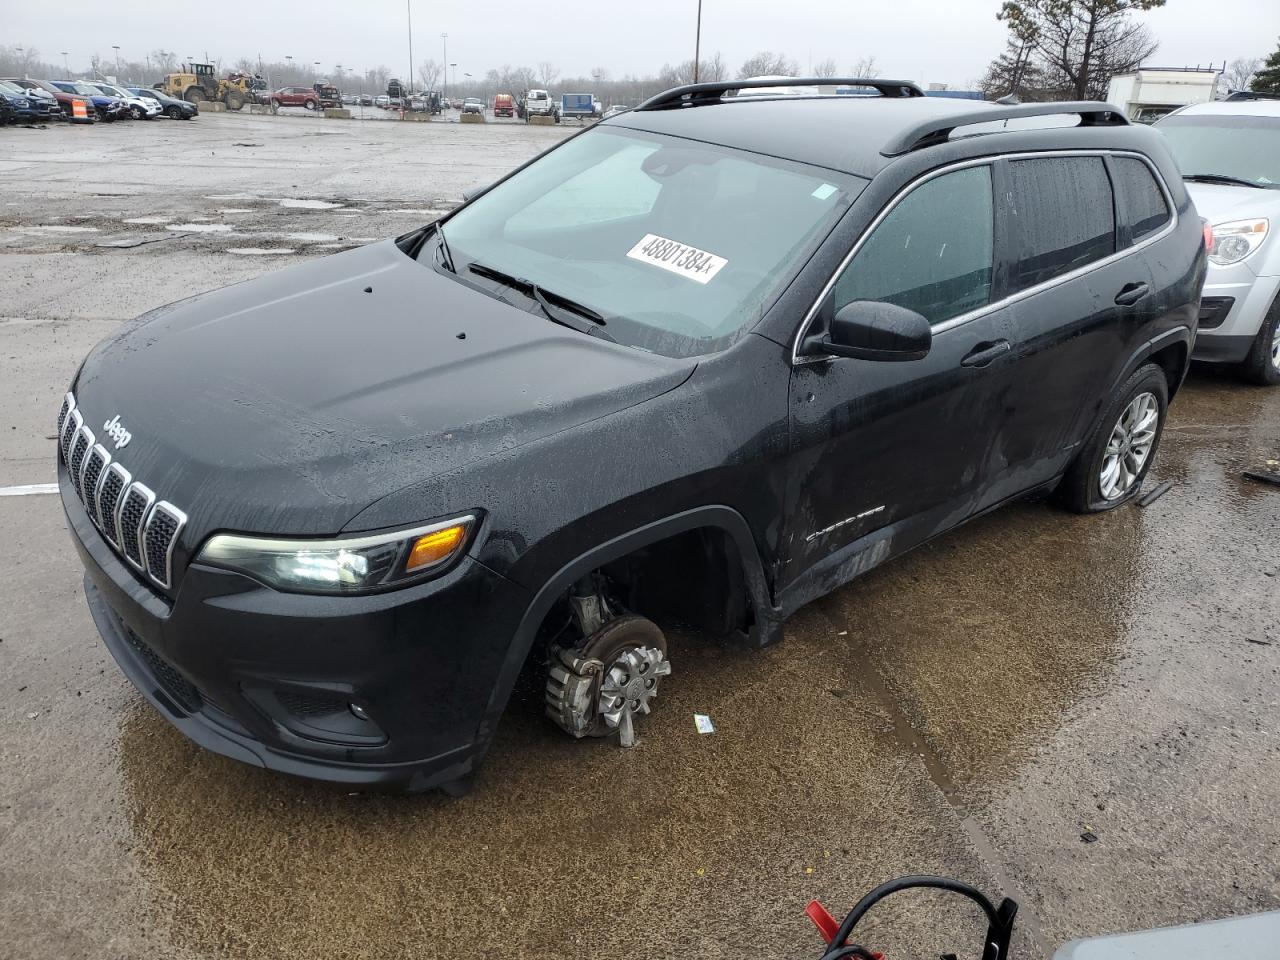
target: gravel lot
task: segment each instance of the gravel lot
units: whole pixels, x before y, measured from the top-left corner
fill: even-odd
[[[1006,508],[885,567],[792,618],[785,643],[754,656],[695,635],[671,638],[675,671],[637,749],[570,741],[542,720],[537,690],[518,696],[473,793],[464,799],[363,795],[265,773],[199,750],[171,729],[123,679],[93,629],[56,496],[0,496],[0,541],[8,545],[0,602],[0,955],[18,958],[603,957],[816,957],[821,943],[800,911],[815,896],[839,913],[880,880],[907,872],[946,872],[1022,902],[1014,959],[1044,957],[1073,937],[1280,908],[1280,712],[1280,491],[1241,480],[1240,470],[1280,455],[1280,395],[1197,370],[1176,400],[1153,478],[1178,484],[1153,506],[1082,519],[1040,502]],[[577,128],[325,121],[314,117],[207,115],[196,121],[0,130],[0,487],[51,482],[58,401],[84,352],[123,320],[168,301],[412,228]],[[976,944],[977,925],[926,894],[885,909],[866,938],[894,958]],[[717,733],[699,737],[692,713],[711,714]]]

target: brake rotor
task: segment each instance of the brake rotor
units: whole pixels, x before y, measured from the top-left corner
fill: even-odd
[[[545,691],[547,715],[575,738],[607,736],[617,729],[623,747],[635,745],[634,718],[637,714],[649,714],[662,677],[671,674],[671,664],[666,658],[666,639],[657,626],[645,618],[630,616],[608,621],[576,648],[553,647]]]

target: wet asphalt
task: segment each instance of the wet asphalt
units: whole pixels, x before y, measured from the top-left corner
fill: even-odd
[[[1022,903],[1013,958],[1042,958],[1070,938],[1280,908],[1280,490],[1244,480],[1240,471],[1280,457],[1280,391],[1247,387],[1213,371],[1196,370],[1176,399],[1149,486],[1172,479],[1174,488],[1150,506],[1079,518],[1041,501],[1019,504],[965,526],[806,608],[788,622],[784,643],[756,654],[694,634],[670,637],[674,671],[635,749],[571,741],[542,720],[536,685],[519,692],[472,794],[460,799],[355,794],[246,767],[190,745],[127,684],[98,639],[83,602],[79,567],[55,496],[0,496],[0,903],[0,958],[812,957],[822,950],[801,909],[815,896],[839,913],[877,882],[900,873],[943,872]],[[51,482],[57,402],[84,352],[122,320],[175,298],[408,228],[563,136],[561,129],[323,121],[315,118],[207,117],[196,122],[0,131],[0,486]],[[929,893],[887,904],[870,918],[865,940],[893,957],[975,954],[980,929],[969,913]],[[692,714],[709,714],[717,732],[699,736]]]

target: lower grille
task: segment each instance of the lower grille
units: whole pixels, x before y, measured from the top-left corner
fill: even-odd
[[[1202,299],[1199,314],[1199,329],[1204,330],[1213,329],[1221,326],[1226,320],[1234,303],[1234,297],[1208,297]]]
[[[303,719],[348,712],[347,701],[340,699],[288,691],[276,691],[276,698],[283,708],[294,716]]]
[[[197,688],[192,684],[130,629],[126,626],[124,630],[127,641],[131,647],[144,661],[157,682],[161,687],[178,705],[191,712],[199,710],[202,704],[202,698]]]

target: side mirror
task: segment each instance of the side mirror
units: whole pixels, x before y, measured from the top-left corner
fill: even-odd
[[[932,332],[928,320],[918,313],[890,303],[871,301],[853,301],[839,310],[831,321],[829,333],[820,341],[819,347],[823,352],[837,356],[884,362],[914,361],[924,358],[931,350]]]

